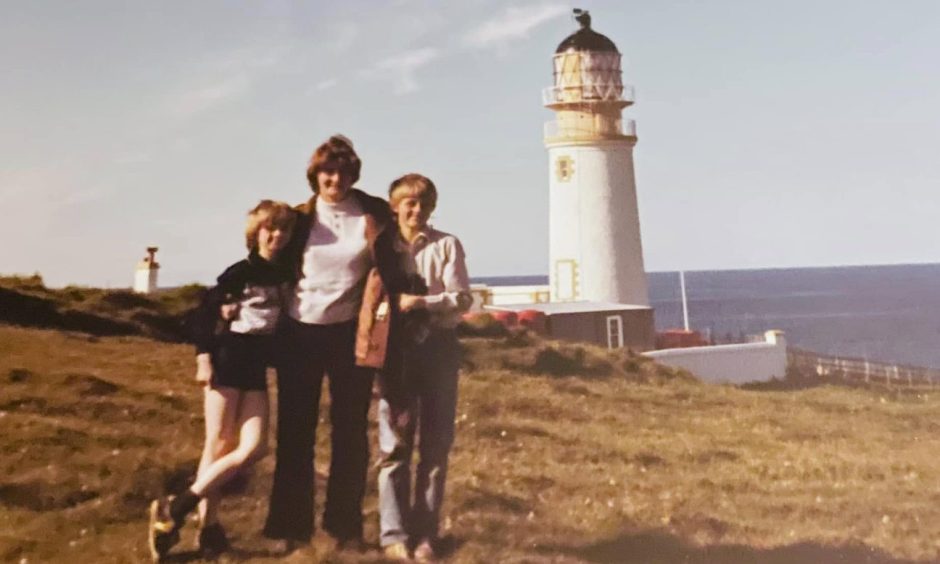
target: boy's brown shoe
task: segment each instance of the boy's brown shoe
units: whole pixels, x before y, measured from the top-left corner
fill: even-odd
[[[173,496],[154,499],[149,508],[148,545],[153,562],[160,562],[173,546],[178,543],[180,538],[178,528],[169,511]]]

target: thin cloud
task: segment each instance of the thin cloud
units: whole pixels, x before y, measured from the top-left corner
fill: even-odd
[[[345,22],[340,22],[332,26],[329,35],[318,45],[332,53],[345,53],[355,45],[360,36],[360,29],[358,25],[352,22],[347,21]]]
[[[288,56],[290,49],[285,45],[274,45],[258,48],[248,47],[236,48],[214,56],[197,64],[194,75],[199,78],[170,100],[169,107],[171,113],[184,117],[190,117],[246,95],[259,78],[275,69]]]
[[[248,92],[250,85],[250,81],[247,75],[242,72],[210,84],[204,85],[184,93],[173,104],[175,113],[186,116],[190,116],[202,112],[227,101],[237,98]]]
[[[277,65],[286,59],[290,52],[290,46],[284,42],[279,44],[233,48],[227,52],[219,55],[215,58],[206,61],[208,67],[227,72],[248,71],[260,71]]]
[[[88,165],[97,171],[100,163],[94,159],[79,162],[71,158],[51,163],[42,167],[25,168],[0,172],[0,205],[7,209],[15,209],[19,212],[6,216],[4,228],[10,233],[26,230],[31,232],[38,231],[44,234],[56,224],[63,214],[71,213],[74,206],[102,200],[115,191],[115,187],[97,183],[100,174],[89,174]]]
[[[56,204],[60,207],[65,207],[88,203],[101,200],[115,191],[114,187],[99,185],[95,185],[70,192],[62,197]]]
[[[331,78],[329,79],[323,80],[317,83],[314,88],[318,91],[324,91],[332,88],[336,86],[339,82],[339,80],[335,78]]]
[[[548,4],[541,3],[524,6],[513,6],[506,9],[502,14],[487,21],[468,32],[464,37],[464,43],[470,47],[479,48],[485,48],[501,45],[519,39],[527,37],[529,33],[537,27],[565,13],[570,9],[568,5],[555,3]]]
[[[401,95],[419,90],[420,86],[417,81],[416,76],[417,71],[439,57],[441,53],[437,48],[427,47],[404,52],[380,61],[362,73],[364,77],[369,78],[388,79],[392,81],[395,94]]]
[[[54,163],[47,167],[38,167],[5,171],[0,171],[0,204],[10,208],[31,209],[21,205],[25,202],[38,205],[37,209],[43,209],[49,202],[53,203],[57,200],[51,196],[55,188],[68,186],[69,178],[60,164]],[[11,214],[16,218],[22,214]]]

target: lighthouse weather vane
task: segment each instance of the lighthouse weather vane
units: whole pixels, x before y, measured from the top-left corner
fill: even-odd
[[[576,21],[581,24],[582,28],[590,27],[591,21],[591,17],[588,11],[577,8],[576,7],[573,11]]]

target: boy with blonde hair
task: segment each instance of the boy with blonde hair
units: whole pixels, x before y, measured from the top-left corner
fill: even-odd
[[[449,452],[453,442],[459,360],[459,347],[455,330],[461,316],[472,304],[463,248],[457,237],[434,229],[427,223],[437,203],[437,189],[431,180],[421,174],[408,174],[392,182],[389,191],[389,202],[398,225],[397,247],[406,262],[405,271],[420,275],[429,290],[425,296],[402,294],[398,308],[407,315],[421,313],[427,318],[427,331],[414,332],[402,351],[402,374],[392,389],[388,382],[384,383],[379,404],[379,442],[381,461],[379,476],[380,543],[387,558],[408,560],[410,547],[414,547],[413,557],[419,561],[433,561],[437,547],[439,515],[443,499]],[[414,505],[411,504],[411,460],[416,431],[420,438],[418,442],[419,459],[414,478]]]
[[[264,200],[249,212],[245,235],[249,256],[231,266],[219,276],[217,285],[208,291],[190,323],[196,348],[196,381],[204,387],[205,444],[196,479],[190,488],[179,495],[158,498],[150,505],[149,546],[154,561],[160,561],[179,540],[179,531],[188,515],[201,504],[198,546],[204,557],[213,558],[228,549],[228,541],[217,516],[221,487],[265,455],[268,430],[268,404],[266,369],[270,363],[271,339],[278,322],[284,299],[285,284],[291,279],[290,270],[277,260],[292,232],[297,215],[286,203]],[[236,304],[230,319],[222,319],[222,304]]]

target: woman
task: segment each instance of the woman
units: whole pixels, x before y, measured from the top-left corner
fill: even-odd
[[[306,174],[314,196],[296,208],[300,215],[287,250],[297,278],[277,340],[278,414],[276,465],[265,536],[287,540],[289,548],[296,542],[309,542],[313,531],[314,485],[314,449],[321,386],[324,375],[329,375],[332,455],[322,527],[336,540],[339,549],[362,544],[362,505],[368,461],[367,414],[371,397],[373,370],[355,367],[354,346],[357,319],[368,272],[376,267],[389,294],[397,297],[405,278],[394,250],[394,228],[388,203],[351,187],[359,178],[361,162],[348,139],[336,135],[315,149]]]

